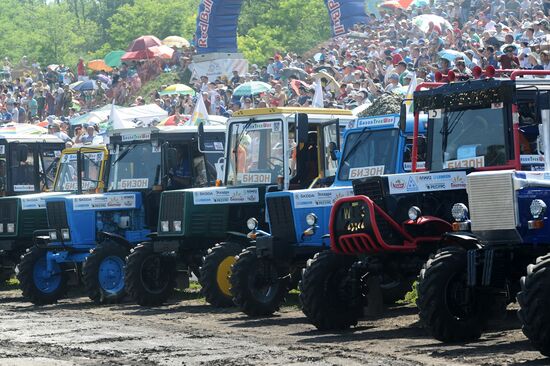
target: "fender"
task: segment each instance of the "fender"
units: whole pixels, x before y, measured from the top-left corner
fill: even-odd
[[[450,232],[446,232],[448,233],[443,234],[441,240],[441,247],[452,246],[457,246],[469,250],[478,249],[482,249],[482,246],[477,237],[472,234],[464,232],[460,233]]]
[[[240,243],[250,243],[250,240],[246,234],[240,232],[232,231],[228,231],[227,233],[226,231],[227,237],[227,241],[234,241]]]
[[[123,237],[119,235],[111,233],[105,232],[99,232],[97,236],[98,238],[98,242],[101,242],[107,239],[111,240],[117,243],[122,245],[128,249],[131,249],[133,246]]]
[[[442,235],[445,233],[452,231],[452,226],[448,222],[437,217],[431,216],[423,216],[415,220],[408,220],[404,222],[403,227],[404,230],[407,230],[407,226],[423,226],[425,227],[429,225],[431,232],[437,232]]]

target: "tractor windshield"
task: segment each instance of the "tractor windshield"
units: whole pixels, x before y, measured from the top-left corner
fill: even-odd
[[[54,187],[55,191],[76,191],[78,188],[78,165],[77,161],[78,157],[77,152],[62,153],[62,155],[58,174],[58,178]],[[99,151],[97,152],[87,152],[82,154],[82,170],[81,174],[82,180],[82,190],[92,190],[97,188],[99,182],[102,163],[104,159],[104,153]]]
[[[429,126],[431,134],[429,138],[432,145],[430,169],[435,170],[463,168],[475,168],[505,165],[508,161],[505,115],[506,109],[501,105],[464,110],[436,111],[430,120]]]
[[[161,175],[160,169],[161,165],[161,150],[160,146],[153,146],[151,141],[147,141],[128,145],[117,145],[114,152],[111,156],[111,163],[109,175],[109,181],[108,190],[125,190],[150,189],[160,181]]]
[[[364,130],[349,134],[346,139],[338,174],[339,179],[343,181],[378,175],[396,173],[397,146],[399,139],[399,130],[395,127],[394,129],[378,130]]]
[[[276,184],[278,176],[284,175],[284,158],[285,160],[283,134],[283,123],[281,120],[263,121],[255,121],[251,120],[247,122],[232,123],[230,127],[229,144],[229,153],[226,171],[227,177],[226,181],[228,186],[236,186],[256,184]],[[285,158],[291,158],[290,155]]]

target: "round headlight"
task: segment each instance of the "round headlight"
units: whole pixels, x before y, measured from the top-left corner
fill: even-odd
[[[453,218],[458,222],[462,222],[466,220],[468,216],[468,209],[465,204],[461,203],[458,203],[454,204],[451,211],[452,215]]]
[[[418,219],[421,215],[421,209],[416,206],[412,206],[408,211],[408,215],[409,219],[414,221]]]
[[[306,221],[307,225],[312,226],[314,226],[317,222],[318,218],[317,217],[314,213],[309,213],[311,214],[306,215]]]
[[[247,228],[252,231],[252,230],[256,230],[258,227],[258,223],[257,219],[253,218],[249,218],[247,221]]]
[[[531,202],[530,209],[531,214],[533,218],[538,219],[542,216],[543,216],[546,211],[547,206],[546,205],[544,201],[540,199],[536,199]]]

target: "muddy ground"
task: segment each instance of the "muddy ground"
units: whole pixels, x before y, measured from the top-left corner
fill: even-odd
[[[550,363],[531,348],[521,331],[514,311],[510,310],[506,320],[485,335],[479,342],[455,345],[444,345],[429,338],[418,325],[415,309],[409,306],[401,306],[389,309],[385,318],[362,320],[356,328],[344,333],[319,332],[307,322],[297,306],[296,294],[292,296],[289,304],[278,315],[265,319],[250,319],[234,309],[215,309],[206,304],[195,292],[182,293],[168,305],[158,308],[143,308],[129,303],[99,307],[91,304],[85,296],[78,294],[55,305],[36,307],[24,301],[16,287],[0,289],[0,365],[207,365],[211,366],[252,365],[384,365],[392,366],[411,365],[545,365]]]

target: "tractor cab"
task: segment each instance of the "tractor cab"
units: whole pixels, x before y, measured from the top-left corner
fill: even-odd
[[[57,163],[62,150],[65,146],[64,142],[60,139],[54,136],[48,135],[33,135],[15,134],[13,135],[4,135],[0,136],[0,196],[13,196],[52,190],[55,177]]]

